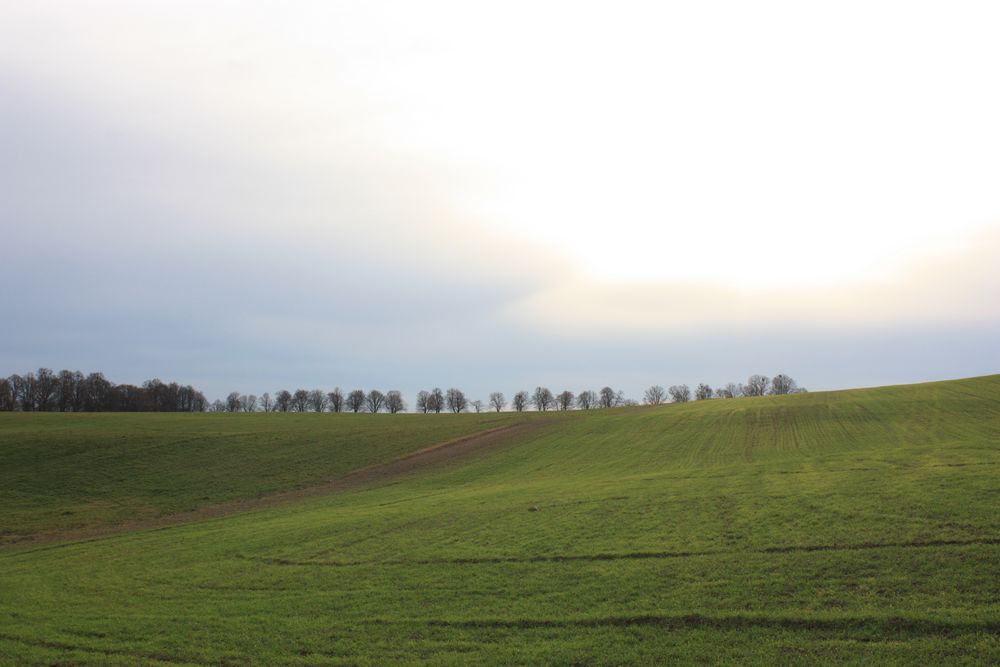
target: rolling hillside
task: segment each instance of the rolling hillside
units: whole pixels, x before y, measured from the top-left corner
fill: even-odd
[[[319,414],[0,413],[0,506],[5,511],[0,522],[0,544],[48,535],[84,534],[120,524],[195,512],[227,502],[238,503],[278,493],[319,485],[353,471],[475,433],[531,422],[533,415],[497,414],[417,415]]]
[[[423,424],[424,416],[368,418],[361,436],[353,419],[281,422],[289,415],[251,415],[241,439],[255,442],[251,452],[218,459],[221,445],[200,458],[184,454],[207,436],[195,432],[152,447],[148,430],[176,431],[169,416],[138,415],[118,425],[113,452],[83,461],[69,477],[56,456],[92,416],[66,416],[60,427],[0,421],[4,479],[17,491],[2,496],[5,533],[50,532],[49,541],[12,543],[0,551],[0,662],[7,664],[540,664],[715,662],[766,664],[962,662],[989,665],[1000,657],[1000,376],[918,385],[567,414],[533,415],[532,426],[489,437],[459,456],[411,455],[416,449],[512,422],[448,416],[414,435],[395,424]],[[79,513],[96,526],[120,518],[129,506],[159,513],[333,480],[327,490],[208,517],[82,541],[58,541],[60,511]],[[144,465],[125,490],[114,489],[114,459],[131,460],[134,446],[170,462],[166,476]],[[319,429],[340,444],[335,458],[296,461]],[[114,512],[92,509],[102,489],[117,503]],[[239,479],[216,496],[206,492],[214,478]],[[381,471],[338,486],[354,467]]]

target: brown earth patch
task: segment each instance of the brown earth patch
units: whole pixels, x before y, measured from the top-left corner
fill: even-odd
[[[19,537],[0,547],[39,545],[72,541],[85,541],[133,531],[163,528],[183,523],[226,516],[237,513],[261,509],[315,497],[384,486],[426,471],[460,463],[482,453],[515,443],[518,439],[537,432],[561,420],[557,419],[539,419],[479,432],[425,448],[386,462],[365,467],[332,479],[291,490],[254,498],[237,499],[188,511],[109,525],[84,527],[40,533]]]

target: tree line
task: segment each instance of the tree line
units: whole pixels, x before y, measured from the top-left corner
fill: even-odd
[[[144,411],[167,412],[203,412],[210,406],[203,393],[188,385],[180,385],[176,382],[165,383],[158,379],[148,380],[140,386],[112,383],[101,373],[91,373],[85,376],[81,372],[64,370],[55,372],[47,368],[39,368],[36,372],[0,378],[0,411],[36,411],[91,412],[115,411],[132,412]]]
[[[693,393],[694,400],[722,399],[803,393],[807,391],[804,387],[800,387],[794,379],[785,374],[779,374],[771,378],[763,375],[755,374],[749,377],[746,383],[728,383],[722,387],[714,389],[709,384],[699,383]],[[648,405],[657,405],[668,402],[683,403],[692,400],[692,392],[688,384],[673,385],[666,389],[659,385],[650,386],[644,393],[644,403]]]
[[[283,390],[276,392],[274,396],[267,392],[259,396],[230,392],[225,401],[215,400],[208,409],[217,412],[368,412],[373,413],[386,412],[395,414],[406,410],[406,404],[400,391],[391,390],[384,393],[379,390],[366,391],[359,389],[344,393],[339,387],[331,391],[298,389],[293,392]]]
[[[627,398],[623,392],[606,386],[598,391],[584,390],[577,393],[567,390],[555,394],[549,388],[538,386],[533,392],[517,391],[509,401],[503,392],[491,392],[488,401],[470,399],[459,388],[422,390],[417,393],[414,408],[417,413],[455,413],[511,410],[516,412],[582,409],[587,410],[641,405],[639,401]],[[407,411],[408,406],[399,390],[386,391],[357,389],[349,392],[337,388],[330,392],[317,389],[280,390],[273,397],[266,392],[260,396],[231,392],[225,401],[217,400],[208,409],[221,412],[380,412],[395,413]],[[805,392],[789,375],[779,374],[771,378],[761,375],[751,375],[745,383],[729,383],[715,390],[705,383],[698,384],[693,392],[687,384],[675,385],[665,388],[659,385],[650,386],[644,393],[642,404],[655,405],[701,400],[787,394]]]
[[[329,392],[319,389],[280,390],[273,395],[267,392],[259,395],[231,392],[225,399],[208,402],[203,394],[189,385],[167,384],[158,379],[148,380],[140,386],[111,383],[100,373],[83,374],[64,370],[57,373],[42,367],[37,372],[0,378],[0,411],[57,411],[70,412],[91,411],[236,412],[339,412],[398,413],[407,411],[408,407],[401,392],[357,389],[347,392],[337,388]],[[638,401],[627,398],[623,392],[606,386],[598,391],[584,390],[577,393],[567,390],[556,394],[540,385],[532,392],[518,391],[508,400],[503,392],[492,392],[487,402],[469,398],[458,388],[422,390],[416,394],[415,411],[421,413],[504,411],[586,410],[641,405]],[[726,399],[805,392],[789,375],[779,374],[771,378],[763,375],[751,375],[745,383],[730,383],[715,389],[704,383],[698,384],[693,391],[685,384],[663,387],[655,384],[644,391],[642,404],[686,403],[691,400]]]

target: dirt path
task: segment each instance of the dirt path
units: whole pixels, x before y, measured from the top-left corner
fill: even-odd
[[[344,492],[382,486],[425,471],[464,461],[480,453],[512,444],[520,438],[542,430],[560,420],[552,419],[538,419],[527,422],[483,431],[419,450],[390,461],[366,467],[320,483],[256,498],[239,499],[200,508],[192,511],[109,525],[76,528],[35,534],[1,545],[0,549],[74,541],[84,541],[133,531],[162,528],[188,522],[218,517],[285,504],[304,499]]]

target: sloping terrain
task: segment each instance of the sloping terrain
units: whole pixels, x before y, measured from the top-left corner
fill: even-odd
[[[953,382],[573,414],[521,432],[514,439],[453,462],[375,478],[347,489],[221,517],[82,542],[8,546],[0,555],[0,660],[10,664],[534,664],[729,662],[745,664],[885,663],[996,663],[1000,658],[1000,399],[1000,375]]]
[[[0,543],[83,535],[123,525],[137,526],[166,517],[169,523],[226,503],[237,508],[249,501],[279,493],[328,483],[356,470],[393,460],[422,449],[474,434],[532,421],[532,416],[508,414],[418,415],[321,414],[169,414],[165,413],[121,414],[0,413]]]

